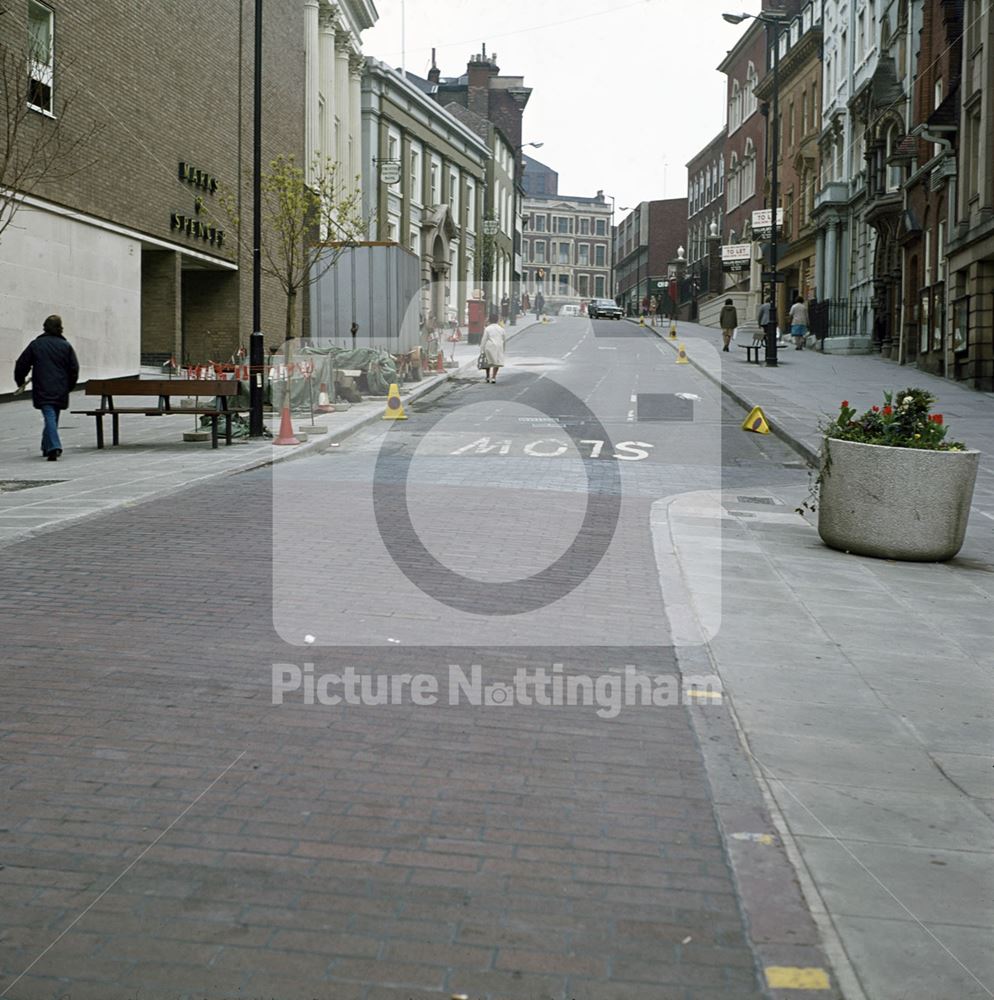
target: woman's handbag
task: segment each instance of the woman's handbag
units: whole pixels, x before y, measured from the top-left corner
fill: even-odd
[[[488,365],[485,352],[481,351],[478,357],[477,362],[477,368],[480,370],[487,370],[490,366]]]

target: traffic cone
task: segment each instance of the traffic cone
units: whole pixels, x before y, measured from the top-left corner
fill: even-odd
[[[398,385],[395,383],[390,385],[385,413],[381,419],[388,420],[406,420],[407,417],[404,411],[400,396]]]
[[[436,369],[435,369],[437,373],[444,373],[445,371],[443,356],[443,352],[440,350],[436,356]]]
[[[643,327],[645,326],[644,317],[645,316],[640,316],[639,323],[639,325]]]
[[[742,430],[756,433],[765,434],[771,433],[768,423],[762,410],[759,406],[755,406],[750,411],[743,423],[741,427]]]
[[[273,445],[298,445],[301,443],[294,435],[289,404],[284,404],[281,414],[280,428],[278,435],[273,441]]]
[[[671,319],[671,322],[669,332],[669,337],[672,339],[676,339],[677,335],[677,327],[675,319]]]
[[[321,383],[319,393],[317,410],[324,413],[335,412],[335,407],[330,402],[327,385],[326,383]]]
[[[679,364],[688,364],[689,360],[687,356],[684,344],[680,342],[677,354],[676,363]]]

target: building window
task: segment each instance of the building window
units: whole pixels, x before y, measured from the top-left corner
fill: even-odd
[[[421,165],[422,161],[420,148],[412,147],[410,150],[409,161],[410,183],[410,198],[416,203],[420,205],[423,197]]]
[[[546,263],[546,242],[542,240],[540,241],[535,241],[533,245],[534,247],[534,259],[536,263]]]
[[[537,232],[546,232],[546,216],[543,214],[535,214],[533,222],[533,229]]]
[[[606,248],[604,244],[597,244],[595,247],[595,255],[594,262],[597,267],[606,267]]]
[[[561,242],[558,246],[558,264],[570,264],[570,244],[566,242]]]
[[[606,224],[604,219],[598,218],[595,224],[595,235],[600,236],[606,235]]]
[[[738,128],[741,123],[741,90],[738,80],[733,80],[732,85],[728,116],[729,124],[729,133]]]
[[[578,266],[589,266],[590,262],[590,248],[589,244],[582,243],[578,245],[578,255],[577,262]]]
[[[800,133],[802,141],[808,130],[808,95],[806,90],[801,93],[801,131]]]
[[[581,218],[579,221],[579,231],[580,235],[589,235],[590,231],[590,220],[587,218]]]
[[[578,295],[582,298],[587,298],[589,295],[589,276],[585,274],[578,275]]]
[[[605,295],[605,277],[601,275],[598,275],[594,277],[595,289],[594,296],[598,298],[603,298]]]
[[[755,89],[758,83],[758,75],[754,64],[750,61],[747,68],[746,85],[743,100],[745,105],[743,118],[748,117],[755,112],[757,105],[757,100],[755,94]]]
[[[430,194],[429,201],[431,206],[436,206],[439,202],[439,165],[436,161],[432,160],[430,167]]]
[[[53,110],[54,50],[54,12],[34,0],[29,0],[28,11],[28,35],[29,49],[28,72],[28,104],[37,110],[51,114]]]
[[[559,294],[562,296],[569,296],[569,276],[565,274],[561,274],[558,276],[559,286]]]
[[[560,216],[556,218],[557,227],[556,231],[561,234],[569,234],[569,218]]]
[[[418,232],[416,228],[411,228],[409,235],[409,249],[417,255],[419,251],[418,245],[419,239]]]
[[[466,229],[471,232],[475,232],[476,200],[476,192],[475,185],[472,179],[467,179],[466,186]]]

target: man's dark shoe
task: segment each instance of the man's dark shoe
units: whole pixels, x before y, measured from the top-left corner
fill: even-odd
[[[62,449],[54,449],[47,454],[47,461],[57,461],[62,452]]]

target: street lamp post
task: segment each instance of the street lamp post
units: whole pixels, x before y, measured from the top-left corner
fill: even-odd
[[[772,46],[772,86],[771,115],[767,120],[767,127],[770,132],[771,179],[770,304],[769,324],[765,339],[765,363],[767,367],[777,367],[777,325],[778,241],[777,232],[779,189],[778,169],[779,149],[779,44],[780,26],[788,19],[787,15],[772,11],[765,11],[758,14],[723,14],[723,20],[736,25],[749,17],[763,22],[766,27],[768,51]]]
[[[515,327],[517,319],[520,296],[521,272],[515,269],[516,259],[519,252],[523,259],[523,238],[519,247],[517,243],[518,227],[518,155],[525,148],[532,147],[537,149],[543,146],[544,142],[530,142],[520,144],[514,147],[513,156],[512,181],[512,292],[510,299],[509,324]],[[513,282],[514,276],[518,275],[516,287]]]
[[[260,437],[264,434],[263,417],[263,334],[261,328],[261,163],[263,35],[262,26],[263,0],[255,0],[254,49],[253,154],[253,259],[252,282],[252,329],[249,347],[249,420],[251,437]]]

